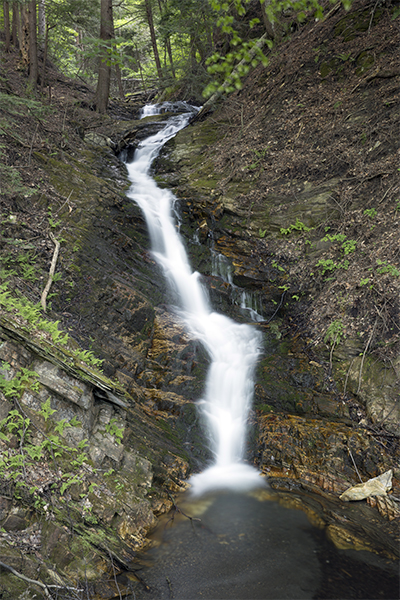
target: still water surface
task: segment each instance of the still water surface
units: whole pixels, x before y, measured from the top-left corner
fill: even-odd
[[[167,599],[252,600],[354,599],[397,599],[399,595],[399,582],[396,564],[369,552],[352,550],[340,551],[326,538],[324,531],[312,526],[303,511],[286,508],[275,501],[260,501],[254,496],[229,492],[207,497],[192,504],[182,505],[182,510],[190,514],[198,514],[201,520],[196,521],[183,518],[163,522],[155,535],[160,544],[145,555],[147,566],[137,573],[150,589],[146,591],[143,584],[135,584],[136,599],[159,600]]]

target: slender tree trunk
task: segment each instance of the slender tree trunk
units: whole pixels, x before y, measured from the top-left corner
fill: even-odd
[[[115,64],[115,71],[117,82],[119,93],[119,95],[121,100],[125,100],[125,93],[123,88],[122,81],[121,72],[119,64]]]
[[[101,0],[101,11],[100,34],[100,38],[105,44],[100,51],[99,69],[97,87],[94,99],[94,103],[96,107],[97,112],[104,114],[108,107],[111,73],[110,56],[108,50],[109,43],[113,36],[113,21],[112,0]]]
[[[41,77],[41,87],[43,91],[45,84],[46,67],[48,52],[48,37],[49,30],[57,26],[55,25],[49,26],[49,24],[46,24],[43,55],[43,61]]]
[[[192,72],[195,72],[197,66],[196,53],[197,48],[196,47],[195,39],[193,34],[191,34],[190,37],[190,59]]]
[[[205,15],[204,11],[202,11],[202,15],[206,34],[207,42],[207,50],[209,54],[212,51],[213,47],[212,34],[210,24]]]
[[[168,55],[172,73],[174,78],[176,78],[176,76],[173,59],[172,52],[171,44],[169,36],[168,36],[166,40],[166,43]]]
[[[125,95],[122,83],[120,64],[117,61],[114,66],[115,66],[115,74],[117,82],[119,93],[120,99],[123,100],[125,99]],[[111,25],[112,29],[112,38],[115,39],[115,32],[113,18],[112,19]]]
[[[18,32],[20,29],[20,16],[18,8],[18,5],[14,2],[13,1],[12,8],[13,13],[12,20],[12,42],[14,46],[14,47],[19,48],[19,45]]]
[[[147,19],[150,31],[151,40],[154,54],[155,60],[158,76],[161,81],[162,78],[162,70],[157,45],[155,31],[154,27],[153,14],[151,5],[150,0],[145,0],[145,4]]]
[[[38,78],[38,65],[37,42],[37,28],[36,5],[36,0],[31,0],[28,5],[28,13],[29,35],[29,84],[33,90],[35,89],[37,84]]]
[[[3,4],[4,23],[5,37],[5,45],[4,49],[6,53],[10,52],[11,39],[10,32],[9,6],[9,1],[4,1]]]
[[[45,0],[39,0],[38,7],[38,33],[40,41],[40,47],[44,52],[45,41],[45,37],[48,32],[46,29],[46,21]]]
[[[274,25],[269,19],[266,10],[266,6],[271,3],[269,2],[272,0],[260,0],[264,26],[267,34],[270,39],[274,39],[275,35]]]
[[[171,45],[170,38],[169,34],[167,34],[165,40],[165,46],[167,51],[170,64],[173,77],[176,78],[176,76],[173,59],[172,54],[172,50]],[[164,13],[165,0],[158,0],[158,1],[160,13],[162,16]]]
[[[135,44],[136,53],[136,57],[139,68],[141,78],[144,91],[147,93],[147,91],[143,73],[140,57],[140,54],[137,45]]]
[[[19,29],[18,33],[20,50],[21,54],[22,61],[24,65],[29,65],[29,25],[27,5],[23,3],[20,7]]]

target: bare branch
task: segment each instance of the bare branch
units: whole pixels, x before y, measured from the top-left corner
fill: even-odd
[[[48,281],[43,291],[41,298],[41,305],[45,313],[46,311],[46,299],[50,289],[52,283],[59,252],[60,244],[55,238],[51,231],[50,236],[52,240],[55,245],[55,248],[50,268]]]

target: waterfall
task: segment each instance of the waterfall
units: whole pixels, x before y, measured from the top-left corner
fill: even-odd
[[[191,477],[192,493],[201,494],[209,490],[225,488],[239,490],[251,488],[262,484],[262,479],[256,469],[242,462],[245,448],[246,426],[254,388],[253,376],[261,345],[261,334],[254,328],[245,324],[238,324],[225,316],[212,311],[205,292],[199,280],[199,274],[191,270],[187,255],[172,215],[175,198],[169,190],[159,188],[149,174],[151,164],[163,145],[188,123],[191,113],[170,116],[163,130],[141,142],[135,153],[132,163],[126,164],[132,185],[127,195],[140,206],[145,216],[151,240],[153,255],[162,268],[169,284],[176,295],[181,316],[191,334],[201,341],[208,352],[211,361],[203,397],[198,403],[207,423],[215,462],[203,472]],[[147,106],[142,114],[148,116],[153,108]],[[153,114],[160,114],[160,106],[156,104]]]

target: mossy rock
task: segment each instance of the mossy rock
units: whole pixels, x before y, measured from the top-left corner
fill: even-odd
[[[361,9],[346,15],[336,23],[334,35],[336,36],[342,36],[345,42],[349,41],[353,39],[362,32],[368,31],[370,27],[372,27],[377,24],[383,15],[383,11],[382,8],[378,8],[372,12],[368,9]]]

